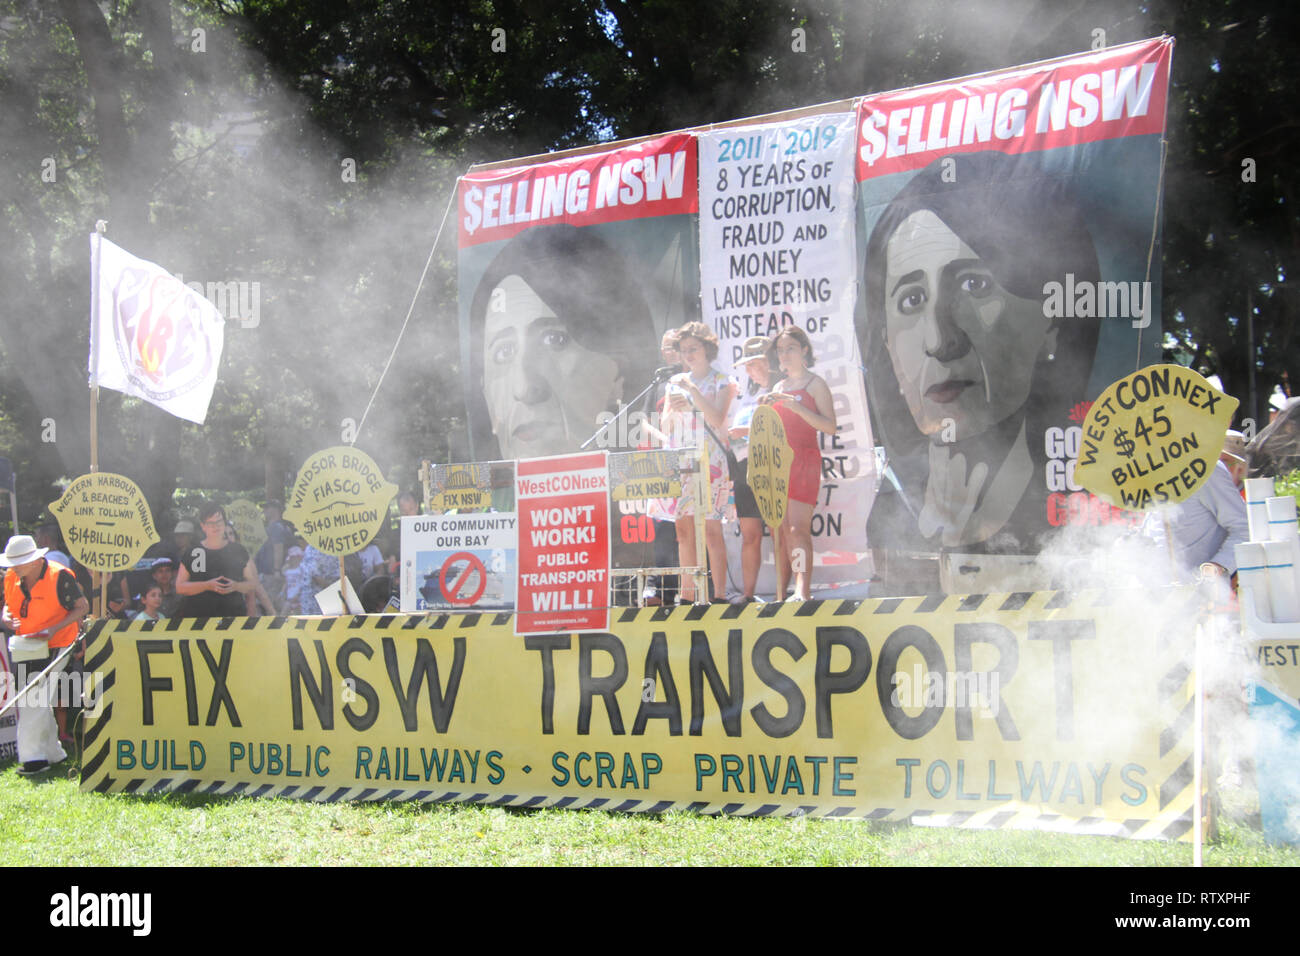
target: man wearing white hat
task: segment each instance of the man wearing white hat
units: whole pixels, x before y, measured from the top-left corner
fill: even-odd
[[[1236,487],[1241,489],[1247,473],[1247,442],[1243,433],[1234,429],[1227,431],[1223,448],[1220,456],[1220,460],[1228,470]]]
[[[89,604],[70,569],[46,558],[47,548],[38,548],[30,535],[11,536],[0,559],[0,567],[6,568],[3,581],[4,606],[2,619],[5,630],[13,632],[9,640],[9,655],[15,666],[18,690],[24,687],[78,637],[78,623],[89,611]],[[17,702],[18,725],[17,748],[22,774],[38,773],[67,758],[59,738],[47,682],[45,691],[38,688],[32,695],[26,695]]]

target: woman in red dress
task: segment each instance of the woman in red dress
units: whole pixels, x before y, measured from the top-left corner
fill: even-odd
[[[786,376],[761,402],[772,405],[782,420],[788,441],[795,452],[790,474],[789,500],[781,530],[781,568],[776,600],[785,600],[784,585],[793,569],[795,582],[794,600],[807,600],[811,598],[812,554],[811,520],[819,494],[821,475],[821,456],[817,432],[835,435],[837,426],[832,397],[827,382],[809,369],[815,364],[812,346],[805,332],[796,326],[788,326],[775,337],[775,347],[779,364]]]

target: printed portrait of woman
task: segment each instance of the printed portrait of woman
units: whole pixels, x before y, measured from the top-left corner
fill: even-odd
[[[616,411],[619,400],[629,400],[650,381],[658,360],[657,339],[644,298],[621,256],[589,229],[560,225],[530,229],[511,239],[492,260],[479,283],[471,307],[470,384],[467,404],[476,460],[544,457],[574,451],[599,428],[603,413]]]
[[[1100,330],[1096,319],[1047,318],[1043,303],[1048,282],[1095,282],[1100,279],[1098,259],[1082,210],[1069,189],[1021,158],[988,152],[941,158],[920,171],[899,191],[873,228],[866,252],[865,308],[859,320],[872,416],[901,492],[879,495],[868,524],[868,538],[882,546],[1036,554],[1036,533],[1047,530],[1044,429],[1069,425],[1068,410],[1084,398]]]

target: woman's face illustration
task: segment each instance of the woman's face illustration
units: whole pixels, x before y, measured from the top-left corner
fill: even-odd
[[[484,396],[502,454],[506,459],[541,457],[575,450],[598,428],[600,414],[622,395],[622,379],[617,362],[605,353],[590,351],[573,338],[568,325],[520,276],[508,276],[492,290],[485,322],[483,342]]]
[[[886,244],[885,315],[887,350],[904,399],[919,430],[929,436],[942,435],[951,424],[956,441],[979,435],[1016,412],[1027,402],[1038,359],[1055,349],[1056,333],[1039,300],[1017,297],[1004,289],[978,255],[931,211],[920,210],[904,220]]]

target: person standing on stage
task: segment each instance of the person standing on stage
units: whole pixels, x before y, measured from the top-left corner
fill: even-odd
[[[760,402],[771,405],[778,413],[785,428],[787,440],[794,451],[789,484],[789,500],[780,533],[784,565],[794,571],[794,599],[810,600],[813,561],[811,523],[820,488],[821,474],[821,454],[817,433],[836,435],[837,422],[829,386],[821,377],[810,371],[815,361],[811,343],[806,333],[797,326],[788,326],[775,337],[775,349],[780,367],[786,377],[768,394],[761,397]],[[789,573],[777,576],[782,582],[788,579]],[[777,593],[777,601],[785,600],[785,593]]]
[[[761,563],[763,525],[757,502],[747,480],[748,441],[751,419],[763,396],[769,392],[776,379],[776,373],[770,363],[772,343],[767,337],[755,336],[745,340],[738,364],[748,375],[748,384],[742,387],[735,402],[731,424],[728,432],[732,451],[732,479],[736,509],[742,535],[742,603],[754,602],[759,568]]]
[[[653,557],[654,567],[661,568],[677,567],[679,563],[675,522],[677,498],[651,499],[647,502],[647,514],[653,520],[654,534]],[[656,386],[646,397],[643,415],[643,439],[641,446],[645,448],[668,445],[667,437],[660,429],[667,399],[668,382]],[[643,604],[650,606],[674,603],[678,592],[677,575],[650,575],[642,599]],[[665,332],[661,340],[661,356],[665,367],[679,371],[683,368],[678,347],[680,332],[674,328]]]
[[[674,448],[706,448],[709,465],[709,489],[706,497],[705,534],[714,601],[724,602],[726,598],[726,551],[721,524],[728,509],[730,485],[725,436],[729,409],[738,388],[727,376],[711,365],[718,355],[718,340],[705,324],[693,322],[681,327],[678,349],[686,371],[671,378],[665,412],[664,429],[671,437]],[[696,566],[701,556],[697,556],[694,524],[695,500],[690,490],[685,489],[678,501],[676,523],[679,556],[682,566]],[[681,583],[679,602],[693,603],[696,598],[692,579],[688,575]]]

